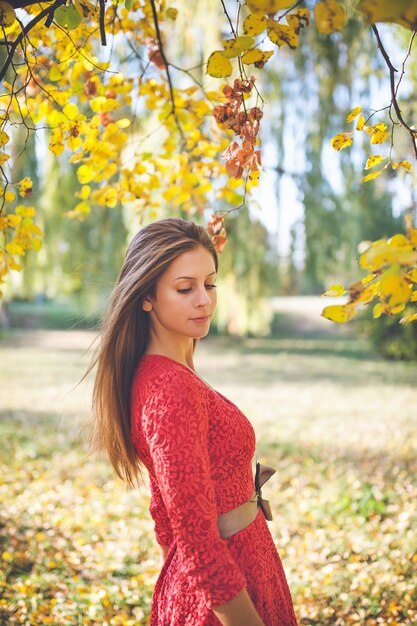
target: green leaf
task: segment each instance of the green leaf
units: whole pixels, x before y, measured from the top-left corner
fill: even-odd
[[[66,6],[62,6],[55,10],[54,17],[54,21],[60,26],[69,30],[74,30],[81,22],[83,20],[73,4]]]

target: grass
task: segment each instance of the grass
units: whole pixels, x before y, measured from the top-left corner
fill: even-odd
[[[269,482],[264,495],[270,499],[275,517],[270,526],[290,584],[299,625],[409,625],[417,623],[417,467],[415,363],[385,362],[372,353],[367,343],[345,333],[307,333],[280,338],[237,341],[216,337],[200,344],[195,361],[201,377],[236,402],[251,420],[258,436],[257,458],[277,467],[277,473]],[[85,351],[94,337],[90,331],[12,332],[0,342],[0,378],[3,394],[0,408],[1,454],[0,503],[0,624],[146,625],[153,585],[161,567],[154,541],[147,491],[127,491],[103,460],[88,457],[79,429],[89,408],[89,384],[77,385],[89,359]]]

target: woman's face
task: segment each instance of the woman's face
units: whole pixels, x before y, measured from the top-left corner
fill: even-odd
[[[210,253],[200,245],[193,249],[183,253],[174,260],[157,282],[155,296],[145,300],[143,304],[144,310],[149,312],[153,329],[159,335],[169,333],[172,337],[197,339],[206,336],[209,330],[210,322],[215,309],[217,299],[215,282],[216,274],[214,260]]]

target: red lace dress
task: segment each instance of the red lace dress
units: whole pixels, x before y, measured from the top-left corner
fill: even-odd
[[[253,523],[229,538],[221,539],[217,526],[217,516],[238,506],[251,497],[254,487],[251,462],[255,449],[255,434],[250,422],[234,404],[202,381],[191,369],[163,355],[144,355],[137,370],[132,387],[132,435],[135,448],[148,469],[152,496],[149,510],[154,521],[157,542],[170,548],[154,589],[150,625],[155,626],[218,626],[220,622],[211,609],[232,599],[245,587],[266,626],[297,626],[292,601],[282,564],[261,509]]]

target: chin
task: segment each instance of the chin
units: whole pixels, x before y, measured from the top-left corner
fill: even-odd
[[[205,330],[203,330],[198,333],[193,334],[192,338],[195,339],[201,339],[208,335],[209,331],[209,329]]]

